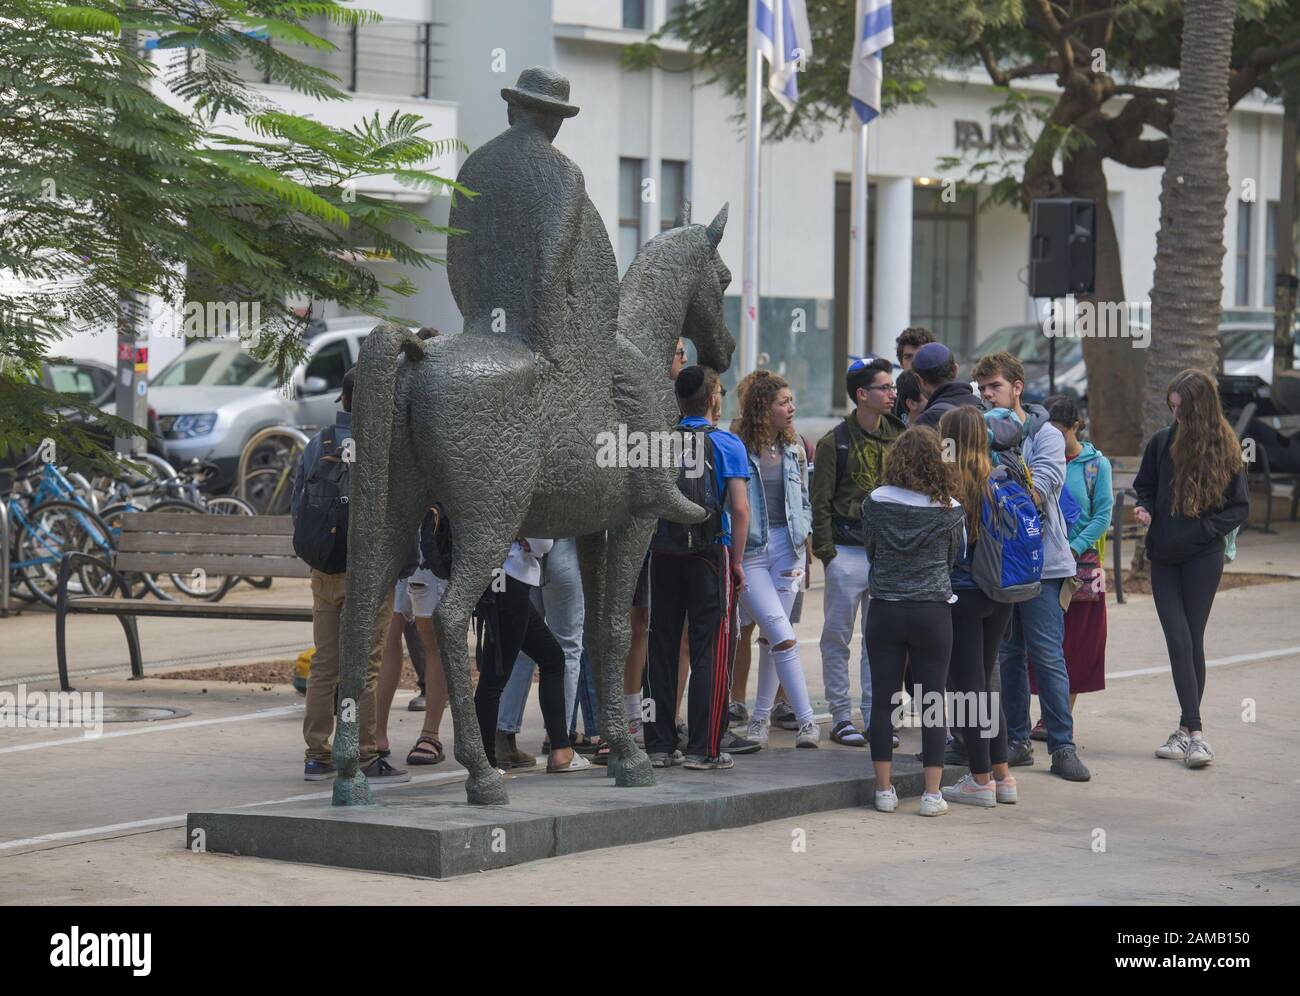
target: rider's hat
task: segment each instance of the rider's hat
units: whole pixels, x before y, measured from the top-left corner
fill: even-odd
[[[501,88],[501,95],[507,102],[567,118],[576,115],[580,108],[568,103],[570,84],[566,77],[547,67],[537,66],[522,70],[514,87]]]

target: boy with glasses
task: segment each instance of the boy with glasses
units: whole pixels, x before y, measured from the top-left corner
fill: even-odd
[[[820,643],[825,691],[832,714],[831,741],[849,746],[864,747],[867,738],[853,725],[848,668],[852,637],[860,608],[865,631],[869,562],[863,544],[861,514],[863,500],[878,484],[888,448],[906,427],[893,413],[895,394],[892,363],[883,357],[853,358],[845,377],[846,392],[855,409],[817,443],[811,487],[813,553],[825,568],[824,622]],[[867,654],[862,642],[860,666],[861,702],[865,725],[870,716],[872,693]]]

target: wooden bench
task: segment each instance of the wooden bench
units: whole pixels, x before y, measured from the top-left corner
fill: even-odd
[[[1257,528],[1263,533],[1270,534],[1275,532],[1271,527],[1271,509],[1273,498],[1278,497],[1290,500],[1289,521],[1297,521],[1297,509],[1300,504],[1300,474],[1289,473],[1275,474],[1271,468],[1267,450],[1263,445],[1255,446],[1254,460],[1247,467],[1247,474],[1262,474],[1264,478],[1264,491],[1266,498],[1265,517],[1263,527],[1255,526],[1247,522],[1242,529]],[[1250,402],[1243,408],[1234,427],[1238,440],[1246,439],[1252,421],[1257,419],[1283,436],[1292,436],[1300,431],[1300,415],[1272,415],[1258,416],[1256,402]]]
[[[311,622],[312,606],[252,604],[237,605],[197,601],[170,602],[131,597],[131,589],[122,575],[132,572],[187,575],[199,568],[207,575],[296,578],[310,577],[310,567],[295,555],[292,545],[292,523],[289,516],[233,516],[142,512],[125,515],[113,565],[81,552],[67,552],[61,560],[57,592],[56,623],[57,655],[61,689],[69,691],[65,633],[68,614],[112,615],[119,619],[127,637],[132,678],[144,677],[136,617],[228,619]],[[107,571],[113,582],[109,597],[69,597],[68,584],[77,561],[88,561]]]

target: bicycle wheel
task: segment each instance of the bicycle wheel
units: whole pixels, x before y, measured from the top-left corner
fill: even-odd
[[[160,600],[177,601],[172,595],[163,589],[157,578],[150,574],[142,572],[120,572],[130,589],[131,597],[142,597],[143,593],[142,589],[151,593]],[[101,513],[101,517],[109,528],[114,548],[118,548],[123,516],[129,513],[137,513],[145,510],[142,506],[128,502],[121,501],[106,506]]]
[[[241,515],[252,516],[257,514],[254,508],[246,501],[237,497],[228,495],[208,498],[205,503],[208,514]],[[256,588],[265,590],[271,587],[273,579],[269,577],[261,578],[252,578],[240,576],[233,580],[232,587],[242,581]]]
[[[292,427],[278,426],[261,430],[248,441],[240,458],[235,493],[250,503],[259,514],[285,514],[289,513],[293,477],[308,439],[302,432]]]
[[[233,586],[236,579],[232,577],[223,577],[220,583],[214,587],[208,581],[205,573],[197,571],[189,575],[169,574],[168,578],[175,589],[187,597],[214,602],[219,601]],[[193,503],[177,499],[168,499],[149,506],[147,510],[151,513],[192,514],[208,514],[204,507]]]
[[[59,567],[64,553],[81,552],[110,561],[113,553],[111,531],[99,516],[80,504],[53,499],[24,514],[17,541],[13,569],[35,598],[52,607],[56,604]],[[68,585],[71,594],[93,595],[105,593],[111,585],[111,575],[102,568],[82,562]]]

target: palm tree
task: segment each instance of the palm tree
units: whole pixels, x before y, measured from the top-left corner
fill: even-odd
[[[1162,189],[1152,303],[1153,328],[1146,363],[1143,421],[1144,439],[1169,422],[1164,388],[1179,371],[1193,366],[1214,375],[1218,362],[1218,330],[1221,308],[1226,202],[1229,192],[1227,153],[1230,60],[1234,26],[1235,0],[1198,0],[1184,5],[1180,75]]]

